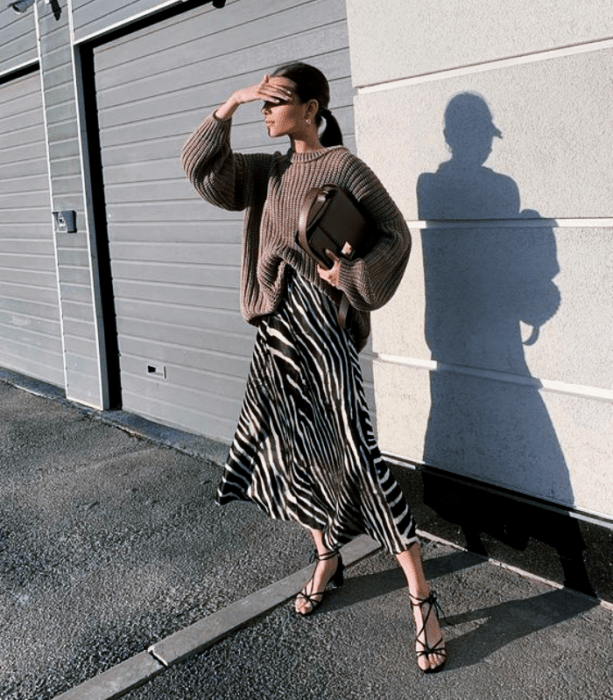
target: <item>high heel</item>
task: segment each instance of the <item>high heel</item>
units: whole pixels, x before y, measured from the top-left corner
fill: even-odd
[[[304,612],[300,611],[295,607],[295,612],[303,617],[311,614],[321,605],[325,591],[331,586],[338,588],[342,586],[344,582],[344,565],[339,550],[332,550],[321,554],[315,553],[312,559],[318,563],[321,561],[326,561],[334,558],[338,559],[335,572],[330,578],[322,590],[315,592],[307,592],[309,585],[313,585],[315,570],[309,581],[296,597],[295,602],[305,601],[308,607],[305,608]]]
[[[427,623],[433,611],[439,621],[442,613],[436,593],[432,591],[426,598],[419,598],[414,596],[409,593],[411,607],[419,607],[422,611],[422,624],[416,635],[416,643],[423,648],[415,650],[418,661],[421,656],[437,655],[443,658],[443,661],[435,667],[430,667],[424,669],[417,665],[425,673],[435,673],[442,670],[447,660],[447,651],[445,645],[443,636],[431,647],[427,641],[426,630]],[[423,606],[428,606],[425,616],[423,614]],[[423,635],[423,642],[419,637]]]

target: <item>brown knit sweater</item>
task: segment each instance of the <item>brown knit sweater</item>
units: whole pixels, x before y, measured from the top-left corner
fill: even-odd
[[[337,184],[354,197],[377,231],[378,242],[365,258],[350,261],[342,259],[340,264],[339,287],[348,297],[354,310],[352,327],[361,348],[370,330],[369,312],[384,305],[396,291],[407,263],[411,245],[410,234],[402,215],[383,186],[367,165],[341,145],[306,153],[296,153],[291,149],[285,154],[234,154],[230,145],[231,120],[220,121],[211,113],[183,145],[181,158],[186,174],[200,195],[210,203],[228,210],[245,211],[244,218],[241,275],[241,310],[246,321],[256,324],[258,318],[275,311],[283,296],[288,265],[293,268],[338,303],[341,293],[319,277],[316,264],[295,241],[301,203],[309,189],[331,183]]]

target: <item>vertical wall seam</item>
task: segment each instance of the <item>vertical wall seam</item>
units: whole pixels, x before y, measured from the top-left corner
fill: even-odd
[[[73,5],[72,0],[67,0],[67,6],[74,95],[77,126],[77,135],[81,176],[83,211],[87,227],[86,238],[92,312],[94,317],[94,327],[98,381],[98,387],[100,407],[104,410],[110,408],[108,367],[105,349],[104,322],[98,277],[94,269],[98,267],[97,256],[92,255],[92,237],[96,237],[96,228],[93,213],[89,158],[86,146],[87,142],[86,123],[84,119],[84,112],[85,106],[82,93],[83,78],[80,57],[77,63],[76,48],[74,42],[74,28]]]
[[[46,153],[47,157],[47,173],[49,188],[49,220],[52,227],[55,265],[58,307],[62,350],[62,363],[64,374],[64,392],[68,396],[68,370],[65,338],[64,319],[59,270],[59,262],[57,234],[53,219],[54,203],[53,186],[51,172],[51,160],[49,140],[49,131],[46,108],[42,46],[40,30],[38,4],[34,3],[36,41],[39,69],[39,76],[41,88],[41,95]]]

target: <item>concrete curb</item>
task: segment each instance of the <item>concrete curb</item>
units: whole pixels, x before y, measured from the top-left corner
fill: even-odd
[[[130,690],[138,687],[165,670],[164,666],[147,652],[142,652],[135,656],[57,697],[56,700],[113,700],[120,697]]]
[[[142,652],[76,687],[56,697],[55,700],[114,700],[143,684],[166,669],[196,654],[200,653],[249,623],[295,596],[312,574],[312,564],[289,576],[238,601],[178,632],[152,645],[146,652]],[[362,535],[341,549],[345,566],[351,566],[381,549],[381,545]]]

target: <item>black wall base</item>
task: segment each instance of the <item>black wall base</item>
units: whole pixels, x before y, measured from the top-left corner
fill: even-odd
[[[415,515],[420,529],[479,554],[505,563],[595,597],[613,602],[613,523],[570,511],[511,492],[501,490],[430,467],[406,465],[388,459],[394,475],[400,484]]]

